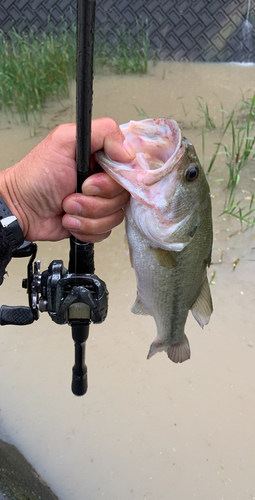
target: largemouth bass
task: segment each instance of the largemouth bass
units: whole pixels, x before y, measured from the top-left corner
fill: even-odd
[[[97,161],[108,174],[131,193],[130,201],[125,210],[126,231],[130,254],[131,264],[135,271],[137,282],[137,297],[132,309],[133,313],[153,316],[157,327],[157,335],[150,347],[148,358],[161,351],[165,351],[170,359],[176,363],[190,359],[190,346],[184,331],[189,309],[202,328],[208,323],[212,312],[212,303],[207,274],[207,268],[210,264],[212,243],[212,224],[210,191],[205,175],[192,144],[182,135],[178,125],[173,119],[148,119],[121,125],[121,130],[137,152],[136,157],[131,163],[121,164],[113,161],[102,151],[97,152]]]

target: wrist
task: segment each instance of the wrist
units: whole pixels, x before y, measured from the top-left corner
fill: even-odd
[[[15,176],[14,167],[12,167],[0,172],[0,196],[4,202],[7,206],[12,215],[17,219],[18,223],[23,234],[25,236],[27,232],[27,227],[25,214],[18,197],[18,191],[15,187]]]

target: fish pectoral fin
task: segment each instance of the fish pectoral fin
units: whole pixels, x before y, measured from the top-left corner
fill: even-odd
[[[208,252],[208,254],[207,259],[206,257],[205,261],[206,264],[209,268],[211,264],[212,248],[211,247],[209,254]]]
[[[206,277],[199,295],[194,303],[191,308],[191,312],[198,323],[202,328],[209,323],[210,317],[212,313],[213,309],[212,299],[211,296],[210,289],[207,277]]]
[[[131,309],[131,312],[135,314],[147,316],[148,314],[147,312],[140,301],[141,300],[137,297]]]
[[[127,236],[125,232],[123,239],[123,248],[126,255],[129,256],[131,267],[134,268],[133,264],[132,247],[129,246]]]
[[[171,269],[177,266],[178,264],[175,252],[171,251],[164,250],[160,248],[152,248],[152,250],[158,261],[161,266],[167,268],[167,269]]]
[[[126,232],[123,237],[123,248],[124,252],[128,257],[130,254],[129,247]]]

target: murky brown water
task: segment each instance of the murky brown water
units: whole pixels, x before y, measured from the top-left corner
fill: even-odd
[[[164,354],[156,355],[149,363],[146,359],[148,348],[156,333],[153,319],[131,315],[130,308],[136,295],[135,278],[122,248],[123,226],[116,229],[108,240],[96,246],[96,273],[107,282],[110,293],[109,316],[103,325],[92,326],[87,344],[87,361],[89,372],[89,391],[84,398],[76,398],[70,393],[71,370],[73,362],[73,346],[69,327],[57,327],[45,313],[36,324],[25,328],[2,327],[0,333],[0,359],[1,430],[24,454],[61,500],[96,500],[103,498],[114,500],[180,500],[186,499],[211,500],[249,500],[255,497],[254,459],[255,453],[254,417],[255,413],[255,231],[238,234],[239,222],[218,216],[223,209],[227,176],[224,158],[220,156],[209,180],[224,178],[225,182],[212,184],[215,235],[213,263],[208,275],[216,271],[212,292],[215,309],[210,324],[202,331],[191,316],[188,320],[186,330],[192,349],[191,360],[179,366],[170,362]],[[139,118],[134,106],[144,109],[150,117],[171,116],[183,124],[185,134],[194,144],[202,160],[201,121],[196,130],[189,124],[198,120],[196,96],[204,97],[217,124],[221,124],[220,102],[228,112],[254,85],[255,67],[225,65],[163,64],[151,69],[149,75],[140,77],[95,76],[93,117],[111,116],[120,123]],[[75,100],[72,88],[72,99],[46,105],[42,123],[32,139],[25,126],[9,123],[3,115],[0,124],[1,168],[6,168],[22,157],[57,124],[75,120]],[[26,271],[26,261],[13,260],[9,267],[9,276],[0,290],[1,303],[26,305],[26,296],[20,285]],[[59,243],[40,243],[38,255],[44,270],[53,258],[63,258],[67,265],[68,241]],[[255,164],[250,162],[240,182],[240,192],[255,191]],[[205,164],[207,166],[218,139],[218,131],[205,133]],[[236,258],[240,260],[234,272],[232,265]],[[222,264],[218,262],[222,250],[225,251]]]

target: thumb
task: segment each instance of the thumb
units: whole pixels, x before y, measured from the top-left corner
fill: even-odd
[[[105,152],[112,160],[119,162],[131,162],[135,158],[136,154],[135,150],[132,146],[126,139],[120,128],[116,122],[110,118],[101,118],[103,119],[92,120],[91,154],[103,148]]]

